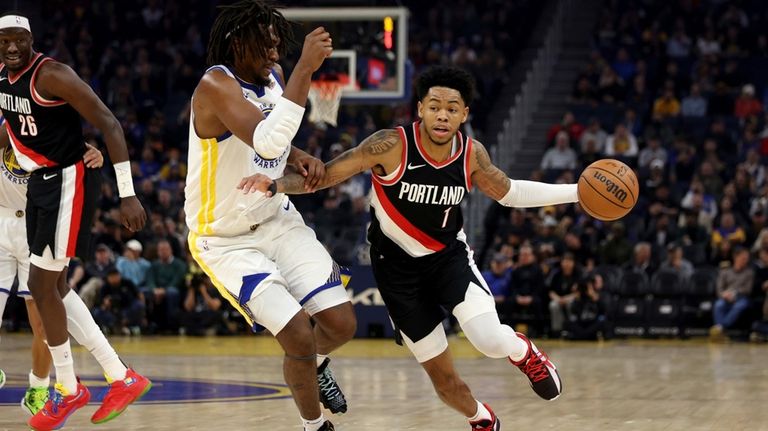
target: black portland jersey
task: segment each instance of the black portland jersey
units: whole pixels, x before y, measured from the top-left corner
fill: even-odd
[[[47,61],[54,61],[49,57],[36,53],[26,68],[17,73],[9,72],[4,66],[0,66],[0,111],[5,119],[5,123],[19,166],[30,173],[41,168],[64,167],[71,165],[82,159],[85,149],[81,120],[78,112],[63,100],[48,100],[41,96],[34,88],[37,73],[42,64]]]
[[[420,144],[419,121],[410,126],[397,128],[403,143],[403,152],[400,166],[396,171],[384,177],[372,175],[373,191],[371,201],[372,222],[368,234],[369,241],[376,250],[384,255],[420,257],[440,251],[456,239],[462,230],[463,218],[460,204],[471,188],[469,165],[472,143],[471,137],[465,140],[459,131],[453,142],[454,150],[450,158],[443,162],[434,161]]]

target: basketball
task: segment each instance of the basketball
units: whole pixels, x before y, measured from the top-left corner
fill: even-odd
[[[591,216],[603,221],[611,221],[619,219],[626,215],[636,204],[639,192],[638,180],[632,169],[622,162],[614,159],[602,159],[591,164],[583,171],[578,181],[577,191],[580,205]]]

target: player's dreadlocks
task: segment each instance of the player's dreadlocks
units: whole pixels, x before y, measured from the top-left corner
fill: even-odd
[[[270,0],[240,0],[232,4],[219,6],[220,12],[212,27],[209,39],[207,61],[209,66],[220,64],[234,65],[235,56],[242,58],[249,50],[256,55],[266,57],[268,52],[272,47],[272,41],[269,30],[271,24],[274,33],[280,40],[277,49],[281,56],[295,45],[291,23],[287,20]],[[234,40],[239,40],[238,44],[234,44]]]

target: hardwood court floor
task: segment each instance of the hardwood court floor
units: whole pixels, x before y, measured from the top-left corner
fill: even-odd
[[[483,358],[464,340],[451,340],[458,368],[478,399],[490,404],[501,418],[503,430],[768,430],[768,346],[744,344],[709,344],[701,340],[679,341],[616,341],[601,343],[540,342],[539,346],[552,356],[563,376],[565,393],[553,403],[538,399],[521,373],[504,361]],[[177,401],[135,405],[114,421],[97,427],[87,421],[97,406],[93,403],[72,417],[64,429],[116,431],[133,430],[242,430],[301,431],[296,411],[282,384],[280,351],[272,338],[251,336],[231,338],[113,338],[113,344],[127,362],[157,381],[155,397],[168,395]],[[351,404],[349,413],[332,419],[339,431],[427,430],[432,431],[469,430],[466,420],[437,400],[425,374],[405,349],[384,340],[355,340],[335,354],[332,367]],[[0,365],[11,377],[8,385],[0,391],[0,430],[24,430],[26,417],[14,397],[2,396],[9,391],[21,391],[29,366],[28,354],[29,336],[4,334],[0,348]],[[201,389],[190,386],[174,386],[179,379],[266,383],[271,395],[253,397],[244,402],[217,386]],[[76,370],[87,377],[93,394],[103,391],[95,361],[80,347],[76,352]]]

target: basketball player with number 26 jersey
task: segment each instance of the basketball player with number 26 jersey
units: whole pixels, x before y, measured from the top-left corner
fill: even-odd
[[[20,167],[29,173],[26,209],[27,242],[30,250],[29,288],[39,310],[56,372],[55,393],[29,421],[30,427],[37,431],[59,429],[74,411],[86,405],[90,397],[88,389],[76,379],[68,332],[68,328],[76,340],[90,351],[101,365],[110,384],[101,406],[91,418],[94,423],[106,422],[117,416],[151,387],[151,382],[124,365],[94,321],[88,309],[75,292],[70,291],[66,284],[66,269],[71,257],[86,257],[91,225],[101,186],[100,172],[84,167],[83,157],[86,151],[82,129],[81,116],[98,128],[102,134],[115,169],[123,224],[130,230],[142,230],[147,217],[134,192],[125,138],[118,121],[88,85],[67,66],[34,51],[29,19],[19,15],[0,16],[0,111],[5,119],[6,133],[0,133],[0,147],[11,145]]]
[[[406,344],[426,371],[442,401],[467,416],[472,430],[499,431],[500,421],[488,406],[476,400],[454,368],[442,323],[445,309],[455,316],[470,342],[481,352],[490,358],[506,358],[527,376],[534,391],[544,399],[554,400],[562,393],[562,382],[554,364],[527,337],[500,323],[490,291],[475,265],[462,228],[461,202],[473,185],[505,206],[533,207],[578,201],[575,184],[558,185],[512,180],[491,163],[488,153],[482,144],[460,134],[459,128],[467,119],[474,86],[472,75],[456,67],[435,67],[424,72],[416,81],[419,120],[410,125],[377,132],[326,165],[326,175],[317,188],[331,187],[366,169],[373,170],[372,219],[369,235],[373,272],[390,316]],[[288,175],[275,181],[258,175],[242,179],[243,189],[289,194],[304,193],[314,190],[298,175]]]

